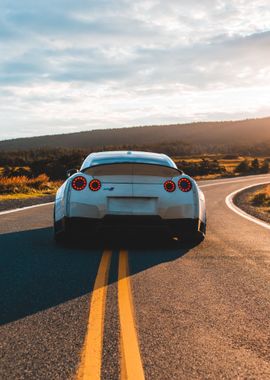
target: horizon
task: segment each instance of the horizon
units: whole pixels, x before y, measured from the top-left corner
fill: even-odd
[[[9,139],[6,139],[0,140],[0,144],[2,142],[20,139],[27,139],[43,137],[50,137],[60,135],[65,135],[85,133],[98,131],[101,130],[101,131],[108,130],[108,131],[113,130],[137,128],[158,127],[163,126],[161,127],[174,126],[172,125],[179,126],[186,126],[194,124],[198,124],[219,123],[233,123],[249,121],[254,120],[259,120],[270,119],[270,115],[268,116],[263,117],[255,118],[257,117],[252,118],[228,120],[217,120],[195,121],[188,123],[175,123],[169,124],[139,125],[122,127],[106,128],[100,128],[89,130],[83,130],[71,132],[61,133],[55,133],[38,135],[28,136],[22,136]]]
[[[88,3],[81,0],[75,3],[61,0],[55,4],[51,1],[37,3],[32,0],[2,2],[0,44],[2,53],[0,60],[1,69],[0,82],[0,140],[82,132],[88,131],[156,125],[185,124],[195,122],[229,121],[268,117],[270,113],[270,67],[268,63],[270,40],[270,6],[266,0],[251,1],[247,4],[241,1],[207,0],[203,2],[191,0],[187,6],[176,1],[165,4],[161,1],[92,1]]]

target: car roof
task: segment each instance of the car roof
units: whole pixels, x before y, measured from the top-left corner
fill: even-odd
[[[139,163],[152,164],[170,167],[173,168],[177,168],[177,167],[173,160],[166,155],[165,154],[148,152],[136,151],[108,151],[106,152],[98,152],[89,154],[81,166],[81,170],[94,166],[106,164],[119,163]]]

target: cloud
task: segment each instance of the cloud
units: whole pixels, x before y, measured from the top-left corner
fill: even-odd
[[[268,90],[270,83],[270,6],[267,0],[248,1],[198,0],[164,2],[160,0],[108,0],[76,1],[66,0],[39,2],[33,0],[13,1],[2,0],[0,16],[0,130],[0,138],[110,127],[173,122],[182,122],[203,119],[242,117],[265,115],[270,110]]]

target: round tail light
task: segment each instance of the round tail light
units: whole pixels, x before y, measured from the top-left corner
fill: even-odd
[[[86,187],[87,183],[86,179],[82,176],[76,176],[72,181],[72,188],[75,190],[80,191],[84,189]]]
[[[101,184],[100,180],[96,179],[94,179],[90,181],[89,186],[90,190],[95,191],[96,191],[100,190],[101,186]]]
[[[192,185],[191,181],[187,178],[181,178],[180,180],[179,178],[178,185],[179,189],[183,192],[188,192],[192,189]]]
[[[176,186],[174,182],[170,180],[167,180],[164,184],[164,189],[168,192],[174,192],[176,188]]]

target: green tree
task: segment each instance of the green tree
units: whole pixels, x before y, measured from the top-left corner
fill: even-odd
[[[251,166],[251,170],[255,173],[259,172],[260,166],[259,161],[256,157],[253,161],[252,159]]]
[[[269,165],[269,161],[268,160],[264,160],[264,161],[260,169],[260,172],[263,174],[269,173],[270,169]]]
[[[250,171],[250,169],[248,161],[246,159],[242,161],[241,161],[235,169],[235,173],[249,173]]]

